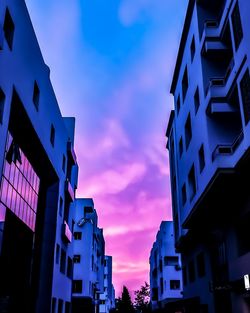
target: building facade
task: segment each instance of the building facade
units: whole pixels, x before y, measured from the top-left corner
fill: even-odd
[[[180,255],[175,252],[173,226],[173,222],[168,221],[163,221],[160,226],[160,229],[157,234],[156,239],[153,245],[150,256],[150,297],[151,305],[153,310],[162,309],[166,308],[169,303],[176,301],[182,297],[182,281],[181,264]]]
[[[100,301],[99,312],[102,313],[109,313],[112,308],[114,308],[114,303],[112,279],[112,257],[110,256],[105,256],[104,263],[104,292],[100,294]]]
[[[72,254],[71,237],[72,225],[71,209],[77,184],[77,176],[78,170],[74,148],[74,119],[62,117],[50,80],[50,72],[48,67],[44,62],[28,13],[24,0],[2,0],[0,4],[0,155],[0,179],[1,183],[0,196],[0,312],[70,312],[71,300]]]
[[[247,187],[250,167],[249,151],[250,135],[250,76],[249,72],[250,62],[250,2],[243,0],[190,0],[188,7],[171,88],[171,92],[174,97],[175,107],[170,116],[167,132],[170,161],[172,200],[176,246],[182,257],[184,293],[183,308],[187,312],[204,312],[208,313],[233,312],[250,312],[248,277],[250,270],[250,249],[248,233],[250,199]]]
[[[92,199],[76,199],[74,210],[74,218],[75,222],[74,231],[74,240],[73,247],[74,259],[73,257],[74,265],[73,278],[72,297],[73,313],[92,312],[99,312],[100,298],[100,294],[104,294],[104,278],[105,244],[102,229],[98,228],[98,219],[96,211],[94,208],[94,203]]]

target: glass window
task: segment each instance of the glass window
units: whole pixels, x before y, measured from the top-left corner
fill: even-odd
[[[183,102],[184,102],[188,88],[188,73],[187,66],[186,66],[183,77],[182,82],[182,88]]]
[[[14,36],[14,32],[15,28],[14,23],[11,16],[8,8],[7,8],[5,13],[4,26],[3,26],[5,38],[9,47],[10,50],[12,50]]]
[[[244,75],[240,83],[241,94],[242,98],[243,107],[245,122],[247,125],[250,119],[250,79],[249,70],[247,70]]]
[[[180,280],[170,280],[170,289],[173,290],[179,290],[180,288]]]
[[[195,54],[195,37],[193,36],[190,49],[191,51],[191,61],[193,61]]]
[[[82,280],[73,280],[72,285],[72,292],[75,293],[81,293],[82,291]]]
[[[0,195],[0,199],[3,204],[8,208],[14,212],[16,216],[20,218],[24,223],[34,231],[38,199],[38,193],[40,181],[38,177],[35,173],[31,165],[25,155],[14,141],[10,133],[8,133],[6,146],[5,151],[4,169],[2,179],[2,185],[3,187]],[[14,150],[18,151],[18,156],[13,158]],[[34,180],[36,180],[36,185],[37,190],[34,190]]]
[[[4,109],[5,101],[5,95],[2,89],[0,87],[0,124],[2,124],[3,120]]]
[[[40,93],[40,91],[37,83],[35,80],[34,84],[33,95],[33,102],[36,109],[38,112],[39,107]]]
[[[53,125],[51,125],[50,140],[51,143],[54,148],[55,138],[55,129]]]
[[[82,238],[82,232],[74,232],[74,240],[81,240]]]
[[[190,112],[189,114],[186,121],[185,126],[185,136],[186,150],[187,150],[191,141],[192,137],[192,130],[191,121]]]
[[[237,50],[241,42],[243,37],[243,33],[241,19],[239,7],[238,2],[237,2],[233,11],[232,16],[233,36],[234,35],[235,46],[236,50]]]

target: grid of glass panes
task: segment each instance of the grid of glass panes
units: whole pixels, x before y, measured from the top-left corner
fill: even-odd
[[[37,209],[39,188],[40,184],[40,180],[31,165],[24,153],[20,150],[21,160],[21,164],[18,160],[14,163],[13,161],[10,165],[6,159],[6,155],[9,149],[13,139],[10,133],[8,133],[5,153],[5,157],[2,180],[1,183],[0,199],[3,204],[8,208],[27,225],[30,229],[35,230],[36,215]]]

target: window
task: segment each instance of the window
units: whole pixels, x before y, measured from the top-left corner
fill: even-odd
[[[186,121],[185,126],[185,136],[186,150],[188,149],[190,142],[192,138],[192,130],[191,121],[190,112],[189,114]]]
[[[195,109],[195,113],[197,113],[200,105],[200,97],[199,92],[199,88],[198,86],[195,92],[194,99]]]
[[[71,303],[69,302],[65,302],[65,313],[70,313],[71,305]]]
[[[93,213],[93,207],[89,206],[85,206],[84,208],[84,212],[87,214],[88,213]]]
[[[60,265],[60,272],[64,274],[65,274],[66,266],[66,253],[63,248],[62,250],[61,248],[61,252]]]
[[[39,107],[40,91],[37,83],[35,80],[34,84],[33,95],[33,102],[36,109],[38,112]]]
[[[50,137],[50,141],[53,147],[54,147],[55,139],[55,129],[52,123],[51,128]]]
[[[187,200],[186,189],[186,184],[184,184],[182,188],[182,205],[184,206],[185,205]]]
[[[243,37],[243,33],[241,20],[239,7],[238,2],[237,2],[234,8],[232,15],[232,20],[233,32],[235,44],[236,51],[237,50],[240,44]]]
[[[79,255],[74,255],[73,260],[73,262],[77,264],[81,262],[81,256]]]
[[[58,304],[58,313],[63,313],[63,300],[59,299]]]
[[[62,169],[65,174],[66,162],[66,158],[64,154],[63,156],[62,165]]]
[[[56,264],[59,264],[60,254],[60,247],[58,243],[56,246]]]
[[[52,313],[56,313],[56,298],[52,298],[52,307],[51,311]]]
[[[163,294],[164,288],[163,283],[163,279],[161,276],[160,281],[160,286],[161,294]]]
[[[204,149],[204,145],[201,145],[200,149],[199,150],[199,163],[200,173],[202,172],[205,166],[205,158]]]
[[[247,70],[244,75],[240,83],[240,86],[242,98],[243,108],[244,114],[245,124],[249,124],[248,123],[250,119],[250,79],[249,70]]]
[[[183,283],[185,287],[187,284],[187,268],[185,267],[183,267],[183,273],[182,271],[183,277]]]
[[[167,266],[174,266],[179,265],[179,260],[178,256],[168,256],[164,257],[164,265]]]
[[[59,204],[59,215],[62,216],[63,210],[63,201],[62,197],[60,197]]]
[[[4,104],[5,106],[5,95],[1,88],[0,89],[0,124],[4,123],[3,122]]]
[[[204,277],[206,273],[205,268],[205,262],[204,253],[202,252],[198,254],[197,257],[197,273],[199,277]]]
[[[67,277],[72,279],[73,275],[73,263],[71,258],[69,257],[68,256],[67,269]]]
[[[81,240],[82,238],[82,232],[74,232],[74,240]]]
[[[170,280],[170,289],[173,290],[179,290],[180,288],[180,280]]]
[[[193,62],[194,57],[195,53],[195,37],[193,36],[190,49],[191,51],[191,61]]]
[[[179,156],[181,159],[183,152],[183,140],[181,136],[179,143]]]
[[[3,28],[5,37],[6,40],[10,50],[12,50],[14,34],[15,26],[9,11],[7,7],[5,14],[4,24]]]
[[[194,282],[195,280],[195,270],[194,261],[190,261],[188,266],[189,280],[190,282]]]
[[[176,103],[177,114],[179,114],[180,108],[180,96],[178,96]]]
[[[188,178],[189,186],[189,190],[190,200],[192,200],[196,193],[196,187],[195,170],[194,165],[193,165],[189,173]]]
[[[73,280],[72,285],[72,292],[75,293],[81,293],[82,291],[82,280]]]
[[[182,88],[183,102],[184,102],[188,88],[188,75],[187,66],[186,66],[183,77],[182,82]]]

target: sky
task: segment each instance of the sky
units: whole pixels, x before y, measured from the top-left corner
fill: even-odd
[[[165,134],[170,111],[173,106],[173,99],[169,92],[188,0],[36,0],[25,0],[46,63],[51,69],[51,79],[60,108],[63,116],[76,116],[75,148],[80,169],[77,197],[93,197],[99,218],[99,226],[105,229],[106,254],[113,256],[113,280],[116,290],[116,295],[120,294],[123,285],[127,286],[131,293],[139,288],[145,281],[149,281],[149,257],[151,248],[162,220],[171,220],[171,202],[168,159]]]

